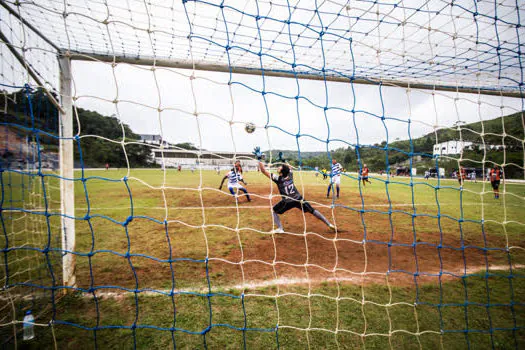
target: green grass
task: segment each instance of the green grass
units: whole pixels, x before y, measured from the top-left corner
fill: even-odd
[[[94,348],[96,339],[99,348],[133,348],[166,348],[204,348],[204,337],[200,333],[212,324],[205,340],[209,348],[254,348],[274,348],[278,345],[274,327],[279,323],[278,342],[282,348],[421,348],[487,348],[524,347],[525,312],[520,304],[525,298],[522,207],[525,185],[505,184],[506,195],[494,201],[489,183],[466,183],[461,193],[456,181],[444,180],[436,192],[436,180],[419,180],[411,187],[407,178],[394,177],[387,185],[384,177],[363,189],[354,179],[344,178],[337,206],[332,210],[326,195],[327,182],[309,173],[295,173],[296,186],[310,202],[338,226],[338,233],[333,233],[315,219],[296,210],[285,213],[282,220],[288,235],[271,236],[270,188],[276,196],[276,187],[256,171],[244,174],[254,201],[247,203],[241,197],[238,210],[230,194],[217,191],[222,177],[213,172],[167,171],[135,169],[85,172],[86,181],[76,181],[76,271],[78,287],[106,293],[95,300],[90,293],[73,293],[56,299],[55,326],[37,326],[37,342],[19,343],[29,347],[53,348],[56,342],[59,348]],[[5,213],[0,245],[9,267],[9,286],[33,280],[44,286],[60,285],[61,272],[60,249],[59,216],[51,215],[48,223],[44,215]],[[49,291],[44,297],[15,302],[15,316],[8,301],[0,300],[0,332],[8,347],[14,345],[12,319],[22,320],[23,310],[32,307],[39,323],[47,324],[53,317]],[[36,181],[22,196],[21,184],[29,184],[28,178],[4,171],[4,208],[25,202],[27,210],[43,207],[43,197],[29,194],[42,192]],[[45,177],[49,213],[59,214],[58,180]],[[108,286],[142,290],[185,291],[197,294],[155,295],[126,293]],[[35,289],[19,286],[8,289],[12,295],[35,293]],[[246,311],[246,328],[269,331],[240,331],[222,325],[244,328]],[[6,269],[1,267],[0,281],[7,282]],[[135,331],[110,327],[138,325]],[[515,278],[508,279],[510,258]],[[207,299],[208,281],[214,294]],[[422,275],[413,280],[417,265]],[[176,327],[178,332],[154,329]],[[469,277],[460,278],[466,265]],[[134,219],[125,226],[121,225],[133,214]],[[440,269],[451,273],[438,278]],[[241,295],[245,281],[243,311]],[[492,275],[486,277],[486,262]],[[297,283],[277,284],[288,279]],[[118,180],[112,183],[100,177]],[[516,332],[499,330],[517,328]],[[494,329],[493,338],[486,332]],[[508,253],[501,248],[511,247]]]
[[[340,286],[339,293],[346,299],[337,300],[319,296],[303,297],[288,295],[273,297],[249,296],[245,298],[246,324],[248,330],[244,341],[242,330],[235,330],[222,325],[226,324],[242,329],[245,321],[241,300],[217,295],[210,297],[209,304],[207,296],[177,295],[173,299],[177,309],[175,314],[171,297],[161,296],[139,296],[137,300],[131,296],[120,298],[97,298],[99,317],[97,321],[97,306],[92,298],[71,294],[61,299],[57,306],[57,319],[85,327],[101,327],[96,332],[97,345],[101,348],[131,348],[135,341],[138,348],[160,349],[173,346],[171,327],[195,333],[173,332],[173,338],[178,348],[203,348],[204,337],[199,333],[208,328],[210,320],[210,304],[212,313],[210,332],[206,336],[207,346],[214,348],[240,348],[246,342],[248,348],[277,348],[275,326],[279,321],[279,345],[284,348],[301,349],[309,345],[314,348],[332,348],[338,345],[343,348],[356,348],[363,347],[377,349],[389,347],[389,341],[394,348],[419,348],[419,341],[424,348],[438,348],[442,342],[445,349],[465,349],[468,341],[472,347],[479,349],[492,349],[490,335],[473,332],[467,334],[450,332],[467,328],[465,311],[468,315],[468,329],[473,330],[490,330],[489,313],[492,319],[492,328],[513,328],[513,319],[510,308],[493,306],[489,309],[478,305],[460,306],[443,306],[441,310],[444,333],[440,333],[441,327],[438,307],[423,305],[414,306],[407,304],[414,296],[412,288],[392,288],[391,295],[386,286],[371,286],[363,288],[355,285]],[[53,326],[58,348],[93,348],[95,344],[94,331],[61,324]],[[493,304],[508,303],[510,295],[494,292],[508,289],[508,281],[504,278],[488,278]],[[463,304],[465,287],[460,281],[446,283],[442,289],[447,296]],[[38,344],[31,344],[36,348],[52,348],[54,344],[51,327],[37,327]],[[512,332],[495,332],[493,336],[494,346],[499,349],[513,349],[515,345]],[[469,295],[487,295],[484,279],[474,276],[467,279]],[[440,290],[438,286],[427,285],[421,288],[421,292],[438,300]],[[516,324],[523,326],[525,320],[523,307],[515,307]],[[333,287],[313,288],[313,293],[329,294],[338,292]],[[525,345],[524,331],[520,330],[515,333],[519,348]],[[525,287],[523,279],[517,279],[514,288],[522,291]],[[142,326],[161,327],[169,330],[147,329]],[[108,329],[114,326],[125,326],[129,329]],[[134,334],[130,327],[136,322],[137,328]],[[393,303],[387,304],[391,296]],[[266,291],[276,293],[275,289]],[[335,334],[336,326],[339,332]]]

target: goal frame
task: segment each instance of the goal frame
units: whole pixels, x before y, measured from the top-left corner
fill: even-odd
[[[74,157],[73,144],[74,140],[73,119],[72,70],[72,61],[100,62],[104,63],[119,64],[141,65],[155,67],[193,70],[264,76],[299,79],[370,85],[381,85],[401,88],[459,93],[465,93],[525,99],[525,90],[516,91],[500,90],[465,86],[433,85],[415,82],[413,83],[399,80],[352,77],[340,75],[313,74],[255,68],[235,67],[224,65],[175,60],[140,57],[128,57],[117,55],[107,55],[76,51],[70,51],[59,47],[8,5],[4,0],[0,0],[0,5],[25,26],[53,48],[56,52],[59,70],[59,93],[60,97],[59,103],[41,81],[36,73],[17,50],[22,49],[11,44],[0,29],[0,40],[4,42],[19,63],[27,69],[28,73],[38,86],[42,87],[52,102],[59,111],[59,137],[60,182],[61,222],[63,286],[65,291],[76,288],[75,230]]]

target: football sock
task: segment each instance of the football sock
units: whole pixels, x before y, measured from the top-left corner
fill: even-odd
[[[280,219],[277,213],[273,212],[272,211],[273,215],[274,221],[277,226],[279,229],[283,229]]]
[[[328,226],[332,225],[331,224],[318,210],[314,210],[312,214],[317,218],[322,221]]]
[[[246,189],[242,188],[240,190],[245,193],[248,201],[251,201],[250,197]]]

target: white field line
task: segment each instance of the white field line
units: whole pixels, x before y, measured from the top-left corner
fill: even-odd
[[[238,284],[226,286],[220,286],[220,288],[212,288],[212,293],[227,290],[239,290],[263,288],[278,286],[286,286],[322,283],[327,282],[339,282],[362,283],[364,278],[374,278],[377,282],[377,277],[386,278],[387,273],[373,272],[362,272],[350,277],[335,277],[311,279],[305,278],[281,278],[263,281],[248,281],[242,284]],[[153,290],[147,290],[137,293],[141,296],[155,296],[168,295],[171,293],[208,293],[208,287],[202,287],[200,288],[171,289]],[[126,296],[135,294],[134,292],[126,291],[102,291],[98,288],[95,292],[96,297],[101,298],[121,298]],[[8,297],[4,296],[0,290],[0,300],[4,301],[19,298],[28,298],[31,296],[25,295],[16,295],[12,294]],[[466,274],[472,274],[487,271],[486,266],[475,267],[467,268]],[[508,265],[491,265],[488,271],[504,271],[508,269]],[[445,270],[442,272],[452,273],[461,277],[464,273],[463,269],[452,270]],[[515,264],[512,269],[525,268],[525,265],[519,264]],[[90,293],[83,293],[84,298],[91,298],[94,296]],[[437,275],[441,271],[425,272]],[[249,296],[251,294],[247,293],[245,295]],[[44,297],[36,295],[34,297]]]
[[[253,206],[249,205],[245,206],[240,205],[236,206],[223,206],[203,207],[207,210],[215,209],[213,210],[236,209],[267,209],[271,206]],[[419,203],[415,204],[405,203],[398,203],[400,204],[392,203],[391,207],[436,206],[436,202],[432,203]],[[132,208],[128,206],[122,206],[118,207],[90,207],[90,210],[129,210]],[[204,208],[200,206],[176,207],[168,207],[167,210],[201,210]],[[154,206],[133,206],[133,209],[166,210],[166,207]],[[389,207],[390,204],[365,204],[364,207]],[[349,205],[341,204],[341,208],[347,207],[361,209],[361,204]],[[330,208],[331,204],[322,205],[309,203],[314,207]],[[444,203],[440,202],[439,205],[442,207],[459,204],[457,202],[449,203]],[[481,203],[463,203],[462,206],[481,206]],[[37,212],[46,210],[44,208],[33,208],[29,211]],[[11,210],[7,209],[2,212],[22,212],[19,210]],[[87,207],[76,207],[77,210],[87,210]],[[506,206],[517,206],[521,207],[523,205],[509,205],[507,202]]]
[[[281,278],[264,281],[248,281],[243,284],[239,284],[227,286],[221,286],[220,290],[230,290],[228,289],[238,290],[262,288],[277,286],[287,286],[309,284],[313,283],[334,282],[342,282],[361,283],[363,278],[383,276],[386,278],[386,273],[371,272],[367,273],[355,273],[355,276],[349,277],[343,277],[339,278],[333,277],[321,279],[295,278]],[[126,294],[135,294],[132,292],[103,292],[97,291],[96,293],[97,297],[117,297]],[[190,289],[178,290],[173,290],[173,292],[201,292],[208,293],[208,288],[188,288]],[[486,267],[480,265],[479,267],[467,268],[466,274],[470,274],[486,271]],[[508,269],[508,265],[494,265],[489,267],[489,271],[503,271]],[[153,296],[159,296],[160,294],[154,291],[145,291],[140,293],[140,295]],[[455,271],[445,271],[459,276],[463,275],[464,271],[462,268]],[[513,266],[513,269],[525,267],[525,265],[518,264]],[[162,293],[170,294],[172,290],[161,290]],[[429,272],[433,274],[438,274],[440,271]]]
[[[208,210],[241,209],[267,209],[272,208],[268,205],[255,205],[245,206],[239,205],[238,207],[234,206],[203,207],[204,209]],[[131,207],[89,207],[94,215],[93,211],[102,210],[131,210]],[[202,210],[202,207],[168,207],[168,210]],[[364,208],[386,208],[390,207],[390,204],[365,204]],[[133,206],[134,210],[142,209],[155,210],[166,210],[166,207],[143,207]],[[412,204],[405,203],[407,204],[392,204],[392,208],[399,207],[412,207]],[[315,208],[331,208],[331,205],[320,205],[309,203]],[[21,213],[21,210],[4,209],[3,213]],[[436,203],[429,203],[427,204],[416,204],[414,207],[436,206]],[[463,207],[472,206],[481,206],[481,203],[464,203]],[[32,208],[31,212],[44,212],[46,208]],[[440,203],[440,207],[444,208],[446,206],[451,205],[455,205],[458,203]],[[506,203],[506,207],[521,207],[521,205]],[[357,209],[361,209],[361,205],[357,205],[353,206],[349,205],[344,205],[347,207]],[[87,210],[87,207],[76,207],[76,210]],[[26,214],[30,214],[30,212],[24,212]],[[340,208],[344,209],[346,208],[342,207]]]
[[[204,207],[207,210],[244,209],[269,209],[271,206],[235,206],[222,206]],[[437,206],[435,202],[433,203],[418,203],[414,205],[409,203],[391,203],[392,207],[413,207]],[[131,207],[127,206],[120,206],[118,207],[90,207],[90,211],[105,210],[131,210]],[[191,206],[187,207],[168,207],[167,210],[202,210],[203,208],[199,206]],[[149,207],[139,206],[134,206],[134,210],[144,209],[165,211],[166,207],[154,206]],[[365,204],[364,208],[386,208],[390,207],[390,204]],[[341,208],[349,207],[347,208],[361,209],[362,207],[360,204],[350,205],[341,204]],[[448,206],[458,205],[458,202],[448,203],[444,203],[440,202],[439,204],[442,209]],[[322,205],[310,203],[312,207],[321,208],[331,208],[331,204]],[[462,207],[473,206],[482,206],[482,203],[463,203]],[[20,210],[3,209],[3,213],[21,213]],[[32,208],[29,212],[44,212],[46,208]],[[507,207],[522,207],[522,205],[505,203]],[[76,210],[87,210],[87,207],[76,207]],[[23,213],[30,214],[28,211]]]
[[[222,206],[204,207],[204,209],[216,209],[220,210],[227,209],[267,209],[271,206],[240,206],[242,205],[237,206]],[[391,203],[392,207],[433,206],[438,205],[434,202],[432,203],[419,203],[415,204],[407,203]],[[203,207],[195,206],[189,207],[168,207],[167,210],[202,210]],[[92,210],[100,210],[123,209],[129,210],[130,207],[117,208],[113,207],[91,207]],[[133,209],[144,209],[165,210],[165,207],[144,207],[134,206]],[[364,207],[389,207],[391,204],[365,204]],[[321,204],[314,204],[310,203],[313,207],[326,208],[330,208],[332,204],[319,205]],[[454,205],[458,205],[458,202],[444,203],[438,203],[441,207]],[[352,205],[342,204],[340,205],[351,208],[361,208],[361,204]],[[481,206],[481,203],[463,203],[462,206]],[[77,207],[78,209],[87,210],[87,207]],[[522,205],[509,205],[507,202],[506,206],[517,206],[522,207]]]
[[[525,179],[506,179],[505,182],[514,185],[525,185]],[[425,180],[423,176],[417,176],[413,178],[413,182],[437,182],[437,179],[431,177],[429,180]],[[160,172],[161,168],[132,168],[128,171],[153,171]],[[404,180],[408,183],[411,177],[401,176],[391,176],[390,181]],[[387,179],[386,175],[382,175],[377,173],[370,173],[370,177],[373,179]],[[97,171],[106,172],[105,168],[84,168],[83,171]],[[456,182],[459,180],[452,178],[443,178],[439,181]],[[113,168],[109,170],[109,172],[118,171],[125,171],[129,169],[123,168],[117,169]],[[168,174],[178,173],[175,168],[170,168],[172,169],[166,170]],[[307,175],[309,174],[314,177],[315,171],[306,171],[303,173]],[[353,172],[344,174],[353,176],[357,178],[359,174]],[[327,184],[321,183],[310,184],[310,185],[327,186]],[[204,170],[203,168],[202,172],[211,172],[215,173],[215,170]],[[352,180],[343,178],[342,181],[358,181],[355,179]],[[75,168],[74,171],[80,172],[83,168]],[[479,177],[476,183],[484,183]],[[491,182],[486,181],[489,187]],[[187,169],[182,172],[190,172]],[[466,183],[471,183],[469,179]],[[198,173],[199,169],[194,170]],[[319,179],[321,180],[321,176],[319,175]],[[221,169],[221,176],[223,171]],[[322,180],[327,182],[328,180]]]

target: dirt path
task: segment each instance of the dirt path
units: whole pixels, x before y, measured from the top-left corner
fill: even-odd
[[[237,210],[231,197],[213,192],[203,192],[206,226],[201,227],[203,218],[202,209],[191,215],[179,212],[180,218],[169,223],[168,230],[171,245],[167,245],[165,231],[161,224],[133,222],[129,231],[132,253],[144,255],[130,258],[123,257],[125,242],[117,242],[121,255],[105,255],[106,261],[97,261],[102,255],[92,259],[93,281],[87,263],[78,272],[79,286],[87,288],[91,285],[114,285],[132,289],[150,289],[169,290],[174,280],[176,289],[206,288],[209,281],[214,288],[237,288],[242,285],[256,287],[331,282],[362,284],[373,283],[389,283],[409,286],[415,283],[438,283],[441,275],[442,280],[489,269],[508,269],[508,254],[501,248],[505,246],[504,237],[486,232],[484,237],[479,226],[463,224],[461,237],[458,223],[453,221],[441,222],[441,232],[435,219],[426,217],[413,217],[404,213],[362,212],[341,207],[330,209],[331,200],[324,198],[324,187],[310,189],[308,198],[324,215],[337,223],[338,231],[334,233],[312,216],[294,208],[281,217],[287,234],[270,235],[271,219],[267,186],[253,186],[249,189],[255,196],[250,204],[241,198],[242,209]],[[169,206],[200,207],[200,198],[194,193],[187,195],[179,191],[168,196]],[[337,203],[359,207],[360,197],[343,198]],[[367,202],[376,205],[385,204],[382,199],[368,195]],[[169,265],[169,247],[173,248],[171,258],[184,258]],[[238,217],[240,231],[234,231]],[[99,240],[97,249],[103,249],[103,242]],[[226,206],[232,209],[212,209]],[[208,271],[204,261],[208,257]],[[274,197],[273,204],[280,198]]]

